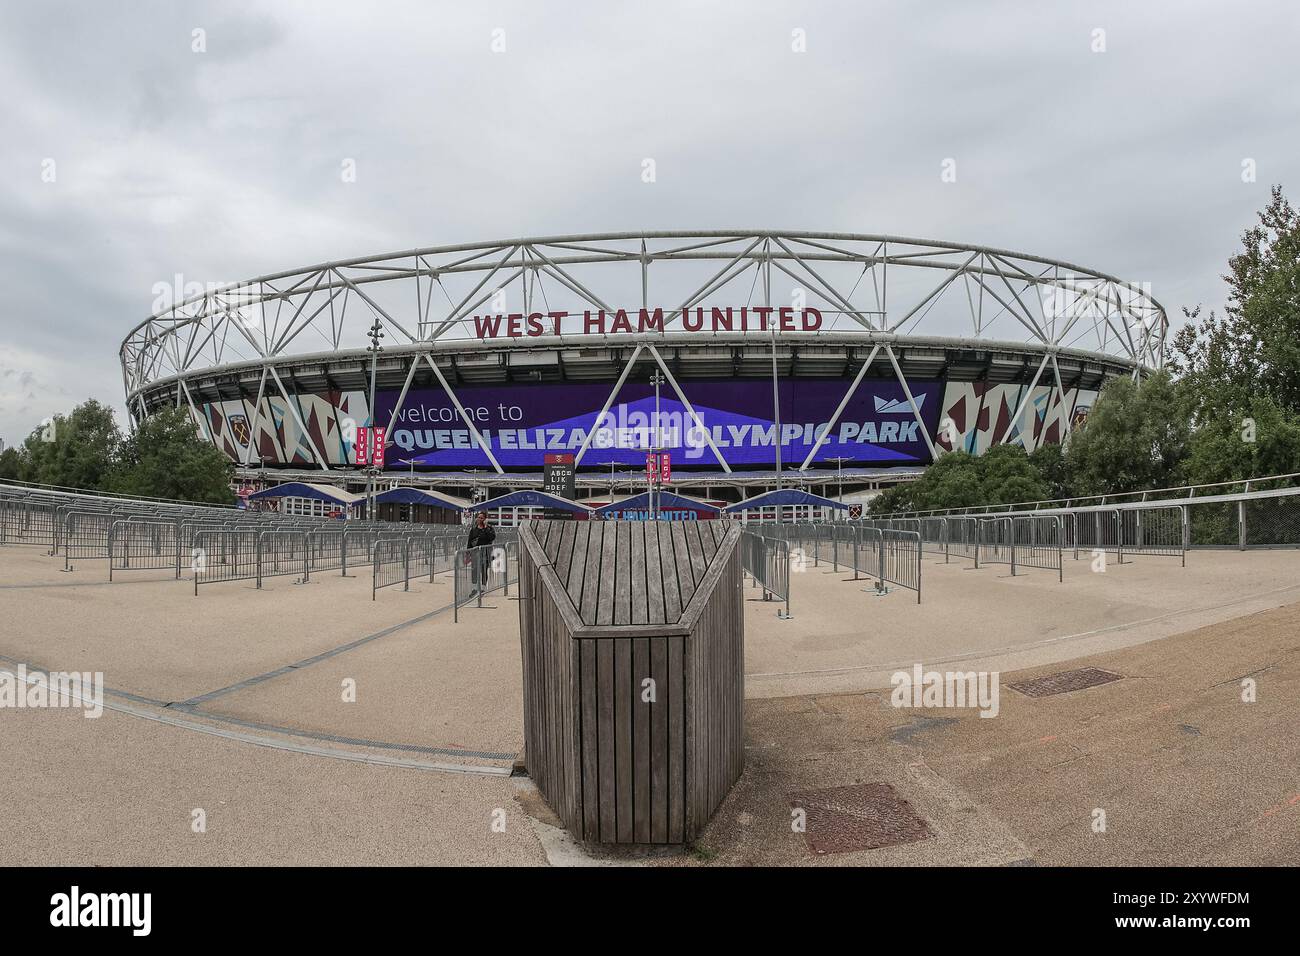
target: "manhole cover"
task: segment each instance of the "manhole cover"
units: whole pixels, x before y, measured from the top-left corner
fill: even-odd
[[[1090,667],[1061,672],[1028,680],[1008,684],[1007,686],[1026,696],[1037,698],[1066,693],[1101,685],[1122,679],[1122,675]]]
[[[877,783],[802,792],[790,795],[790,806],[805,810],[805,838],[810,849],[817,855],[880,848],[930,839],[933,835],[928,825],[889,784]]]

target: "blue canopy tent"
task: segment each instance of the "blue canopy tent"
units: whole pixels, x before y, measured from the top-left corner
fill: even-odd
[[[767,508],[803,507],[826,509],[847,510],[849,505],[798,489],[779,489],[748,498],[729,506],[724,510],[729,514]]]
[[[296,499],[305,501],[322,502],[323,508],[308,510],[295,504],[292,508],[281,508],[285,513],[304,514],[326,514],[335,509],[346,515],[351,508],[364,500],[364,496],[348,492],[330,485],[302,482],[288,482],[248,495],[248,501],[257,501],[287,499]]]
[[[533,490],[519,490],[471,505],[471,511],[482,511],[511,508],[539,508],[565,511],[584,516],[590,516],[592,510],[583,504],[545,492]]]
[[[383,520],[410,521],[418,523],[449,524],[459,524],[463,513],[469,506],[469,502],[425,489],[409,487],[398,487],[375,495],[376,516]]]
[[[375,498],[376,504],[419,504],[449,510],[461,511],[468,507],[468,503],[427,490],[408,487],[399,487],[378,494]]]
[[[667,491],[660,491],[659,496],[658,512],[661,519],[674,520],[695,520],[705,517],[716,517],[721,513],[721,509],[704,501],[680,495]],[[595,515],[604,518],[620,518],[626,520],[648,520],[652,518],[649,491],[601,506],[594,511]]]

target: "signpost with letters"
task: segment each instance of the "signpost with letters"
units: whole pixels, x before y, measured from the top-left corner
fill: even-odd
[[[551,453],[544,456],[544,468],[543,491],[570,500],[576,499],[574,454],[566,453]]]

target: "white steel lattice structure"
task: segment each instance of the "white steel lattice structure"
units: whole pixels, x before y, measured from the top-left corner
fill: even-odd
[[[460,399],[462,391],[510,386],[602,383],[606,414],[624,389],[658,371],[667,379],[668,397],[707,447],[697,464],[724,472],[755,463],[716,440],[723,432],[691,403],[698,383],[819,380],[837,396],[806,430],[786,441],[780,408],[799,401],[768,385],[768,413],[777,426],[772,452],[783,469],[807,469],[831,458],[840,420],[864,382],[878,382],[875,409],[914,418],[926,459],[955,446],[978,452],[995,443],[1059,441],[1084,414],[1104,379],[1162,366],[1168,325],[1164,309],[1143,286],[1071,263],[975,245],[879,235],[734,230],[551,236],[428,248],[325,263],[204,290],[150,316],[127,334],[120,351],[128,407],[136,420],[162,406],[188,407],[212,441],[245,466],[261,462],[325,469],[350,467],[349,425],[373,423],[401,432],[411,397],[431,390],[448,398],[449,423],[469,434],[469,445],[495,473],[534,463],[528,456],[507,456],[490,435],[496,425]],[[859,438],[839,460],[895,462],[887,440],[874,445]],[[366,338],[373,328],[384,332],[373,384]],[[596,460],[589,436],[568,446],[590,466]],[[939,382],[928,405],[917,398],[924,382]],[[906,434],[907,422],[883,436]],[[420,465],[440,463],[433,452]]]

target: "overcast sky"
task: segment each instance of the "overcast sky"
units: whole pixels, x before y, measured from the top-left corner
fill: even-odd
[[[5,2],[0,19],[0,438],[15,444],[44,417],[90,397],[123,406],[117,350],[126,331],[149,314],[159,282],[228,281],[328,260],[415,247],[535,234],[653,229],[777,228],[900,234],[990,245],[1072,261],[1144,283],[1175,317],[1184,305],[1222,308],[1224,264],[1275,182],[1300,200],[1300,94],[1295,75],[1300,3],[1266,2],[729,2],[229,2]],[[940,180],[946,158],[956,159],[957,182]],[[657,182],[641,181],[644,158],[656,162]],[[345,184],[339,168],[350,157],[357,181]],[[1255,182],[1242,181],[1246,160],[1254,161]]]

